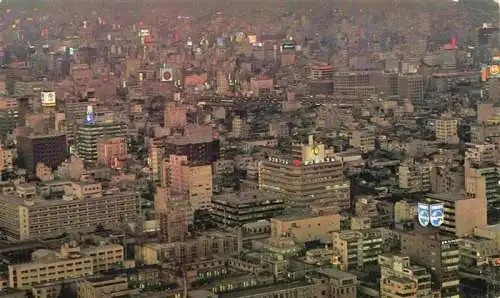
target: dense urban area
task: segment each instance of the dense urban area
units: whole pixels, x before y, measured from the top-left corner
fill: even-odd
[[[493,0],[17,0],[0,0],[0,298],[109,298],[113,297],[172,298],[403,298],[500,298],[500,6]]]

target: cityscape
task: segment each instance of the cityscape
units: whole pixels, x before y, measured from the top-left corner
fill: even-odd
[[[500,298],[500,1],[481,0],[0,0],[0,298],[404,298]]]

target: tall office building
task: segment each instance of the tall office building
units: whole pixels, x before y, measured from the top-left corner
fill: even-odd
[[[165,105],[164,118],[164,126],[165,128],[169,128],[184,127],[187,123],[187,107],[179,104],[170,102]]]
[[[127,124],[119,122],[115,122],[111,121],[107,122],[96,122],[95,116],[91,107],[89,105],[83,124],[78,127],[77,135],[76,150],[79,157],[83,159],[85,163],[93,164],[97,162],[98,158],[98,144],[99,140],[110,138],[121,137],[125,138],[127,135]]]
[[[38,163],[42,163],[54,169],[58,167],[68,156],[68,152],[66,138],[65,134],[58,134],[56,135],[21,135],[17,137],[17,145],[19,160],[22,160],[22,166],[31,172],[34,173]]]
[[[218,139],[214,135],[211,127],[207,126],[201,126],[199,127],[187,127],[182,135],[163,137],[152,140],[151,146],[158,148],[163,157],[167,157],[171,155],[187,156],[189,162],[194,165],[209,165],[219,159],[220,144]]]
[[[430,269],[433,284],[437,285],[441,290],[441,298],[460,298],[460,287],[459,264],[460,260],[459,239],[454,237],[444,236],[430,230],[422,230],[413,232],[401,233],[401,253],[408,256],[419,265],[424,266]]]
[[[338,72],[333,75],[333,90],[334,94],[338,95],[342,95],[362,97],[368,97],[376,93],[376,79],[379,75],[379,73],[370,71],[358,71],[354,72]]]
[[[422,75],[418,74],[402,74],[398,76],[398,91],[400,98],[405,99],[409,99],[412,103],[416,105],[420,105],[423,103],[424,95],[424,80]]]
[[[477,197],[462,193],[428,193],[420,203],[431,207],[435,206],[440,210],[441,215],[436,218],[437,221],[428,229],[437,229],[440,233],[456,237],[462,237],[473,236],[475,227],[483,226],[487,224],[487,212],[486,201],[484,197],[478,196]],[[466,188],[470,194],[475,190],[481,186],[470,183]],[[427,223],[424,219],[423,224]]]
[[[500,185],[499,187],[500,176],[496,167],[492,165],[489,166],[485,165],[474,165],[465,168],[465,186],[467,194],[472,197],[487,203],[487,214],[488,212],[487,220],[489,224],[497,224],[500,220]]]
[[[87,98],[83,99],[73,98],[67,98],[64,102],[64,110],[66,121],[66,131],[69,144],[75,141],[79,126],[83,123],[86,115],[89,103]]]
[[[201,165],[191,164],[188,160],[187,156],[170,155],[168,160],[164,164],[163,176],[164,178],[163,184],[169,186],[174,192],[178,193],[185,194],[191,205],[193,211],[201,209],[208,209],[210,208],[213,191],[212,165]]]
[[[326,64],[321,64],[319,65],[312,65],[309,69],[309,75],[308,75],[310,90],[311,88],[311,93],[316,94],[331,94],[333,91],[333,75],[334,71],[333,66]]]
[[[190,221],[189,218],[192,217],[191,208],[187,199],[184,194],[174,193],[171,189],[163,187],[158,187],[155,196],[155,215],[160,227],[160,236],[164,241],[171,242],[184,241],[188,234],[188,226]]]
[[[0,98],[0,138],[6,138],[7,134],[12,133],[13,129],[17,127],[19,115],[18,105],[16,99],[8,98]]]
[[[308,144],[294,145],[292,156],[282,157],[271,157],[259,163],[259,189],[279,193],[288,199],[286,203],[293,206],[318,208],[325,211],[330,210],[338,212],[350,208],[350,185],[343,175],[343,166],[342,161],[325,156],[325,149],[323,144],[316,143],[311,135]]]

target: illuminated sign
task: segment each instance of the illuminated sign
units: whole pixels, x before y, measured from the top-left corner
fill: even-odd
[[[295,44],[287,43],[286,43],[282,45],[282,49],[285,50],[295,50],[296,48]]]
[[[56,106],[56,93],[54,92],[41,92],[41,103],[43,107],[52,107]]]
[[[93,111],[93,107],[90,105],[88,105],[86,115],[84,119],[84,124],[89,125],[91,125],[95,124],[95,115]]]
[[[222,37],[218,37],[216,40],[216,44],[221,47],[224,46],[224,38]]]
[[[491,65],[489,68],[489,73],[491,77],[495,77],[495,78],[500,76],[500,66],[498,65]]]
[[[432,204],[434,205],[430,205],[430,222],[432,226],[437,227],[441,226],[443,224],[444,218],[444,209],[443,204]]]
[[[418,220],[421,226],[425,227],[430,224],[434,227],[439,227],[443,224],[444,220],[444,208],[443,204],[434,204],[430,205],[423,203],[418,203],[418,209],[417,207],[418,216]]]
[[[172,70],[173,69],[167,68],[161,68],[160,71],[160,80],[163,82],[168,82],[173,81]]]
[[[429,223],[430,219],[429,212],[429,205],[422,203],[418,203],[418,209],[417,207],[418,216],[418,220],[421,226],[426,227]]]

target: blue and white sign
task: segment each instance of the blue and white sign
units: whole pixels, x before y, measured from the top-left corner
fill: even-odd
[[[84,120],[84,124],[88,125],[92,125],[95,124],[96,120],[95,119],[95,115],[93,111],[93,108],[90,104],[87,108],[87,111]]]
[[[443,224],[444,218],[444,209],[443,204],[434,204],[430,206],[430,222],[432,226],[437,227],[441,226]]]
[[[429,209],[429,205],[421,203],[418,203],[418,211],[417,209],[418,215],[418,219],[421,226],[425,227],[429,224],[430,220]]]

